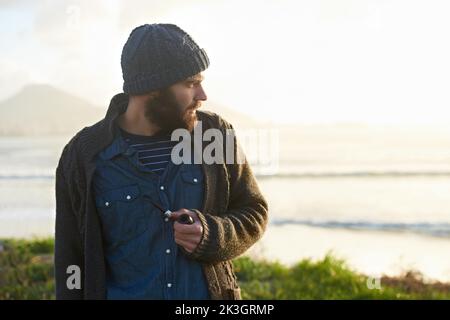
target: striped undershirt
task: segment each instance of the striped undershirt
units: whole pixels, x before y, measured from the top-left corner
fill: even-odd
[[[171,152],[173,148],[178,142],[176,141],[171,141],[171,136],[168,134],[159,134],[152,136],[146,136],[131,134],[121,129],[121,133],[125,141],[128,145],[137,150],[139,162],[156,174],[162,175],[167,165],[171,159]]]

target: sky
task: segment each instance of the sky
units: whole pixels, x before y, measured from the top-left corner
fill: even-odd
[[[132,28],[145,23],[175,23],[188,32],[200,46],[207,51],[212,65],[204,72],[204,86],[210,103],[217,103],[247,114],[257,119],[270,120],[279,123],[300,123],[305,124],[328,123],[407,124],[450,125],[450,43],[448,36],[450,29],[450,2],[433,0],[317,0],[299,1],[171,0],[160,1],[84,0],[58,1],[0,0],[0,100],[6,99],[29,83],[47,83],[84,98],[98,106],[107,106],[111,97],[122,90],[120,58],[122,48]]]

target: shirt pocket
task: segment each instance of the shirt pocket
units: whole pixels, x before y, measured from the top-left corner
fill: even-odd
[[[183,202],[182,207],[189,209],[200,209],[202,204],[203,199],[204,185],[203,180],[203,176],[201,173],[197,173],[196,171],[187,170],[181,172],[180,177],[181,175],[181,181],[182,185],[180,189],[182,190],[183,198]]]
[[[116,245],[125,243],[143,233],[146,229],[145,216],[145,212],[140,190],[138,185],[130,185],[107,191],[96,197],[96,204],[100,214],[100,218],[102,223],[104,236],[109,245]]]
[[[185,184],[186,183],[194,186],[196,185],[200,185],[201,187],[201,183],[203,182],[203,176],[200,174],[198,174],[188,170],[181,172],[181,177]]]

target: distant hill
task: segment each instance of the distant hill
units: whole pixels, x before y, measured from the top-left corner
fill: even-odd
[[[34,135],[57,134],[65,134],[74,133],[86,126],[94,123],[104,117],[105,109],[92,106],[89,102],[80,98],[48,85],[28,85],[12,97],[0,103],[0,135]]]
[[[101,107],[96,107],[86,100],[49,85],[33,84],[25,87],[15,95],[6,100],[0,102],[0,135],[40,135],[63,134],[73,134],[85,127],[97,122],[105,116],[107,106]],[[225,107],[207,101],[202,108],[219,114],[238,128],[255,127],[258,123],[251,118]]]

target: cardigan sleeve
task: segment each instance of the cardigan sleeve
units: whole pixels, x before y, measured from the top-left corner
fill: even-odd
[[[227,212],[219,215],[208,212],[202,212],[195,210],[203,226],[203,233],[202,238],[199,244],[193,252],[189,254],[192,258],[207,263],[214,263],[227,260],[231,260],[247,251],[255,242],[259,240],[265,231],[268,219],[268,205],[259,188],[258,184],[249,164],[238,145],[237,139],[234,137],[234,163],[226,165],[230,184],[230,194]],[[233,127],[222,119],[223,123],[223,129],[233,129]],[[242,164],[237,161],[239,157],[244,160]]]

